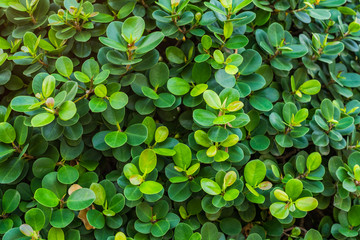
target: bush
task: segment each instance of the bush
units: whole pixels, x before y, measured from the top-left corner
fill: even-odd
[[[239,0],[109,0],[105,1],[47,0],[1,0],[0,5],[0,197],[0,236],[3,240],[30,239],[69,240],[89,239],[106,240],[145,239],[205,240],[246,239],[360,239],[360,92],[359,57],[360,31],[358,1],[333,0],[313,1],[281,0],[277,1]]]

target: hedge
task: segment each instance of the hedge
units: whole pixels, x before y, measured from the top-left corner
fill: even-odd
[[[360,26],[359,0],[102,0],[0,0],[0,238],[7,240],[47,239],[52,240],[148,240],[165,239],[186,240],[299,239],[360,239]]]

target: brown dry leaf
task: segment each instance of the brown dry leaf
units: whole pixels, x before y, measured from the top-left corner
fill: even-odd
[[[82,221],[84,225],[87,230],[95,229],[94,227],[90,225],[87,219],[86,215],[87,213],[90,209],[91,208],[85,208],[87,209],[80,210],[79,215],[78,213],[78,218]]]
[[[73,184],[73,186],[72,184],[68,190],[68,194],[70,195],[77,190],[83,188],[81,186],[77,184]]]

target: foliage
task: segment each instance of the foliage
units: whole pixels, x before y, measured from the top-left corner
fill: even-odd
[[[359,1],[331,0],[204,0],[78,0],[0,0],[0,238],[7,240],[33,239],[66,240],[92,239],[103,240],[140,240],[171,239],[179,240],[272,239],[359,239],[360,235],[360,50]]]

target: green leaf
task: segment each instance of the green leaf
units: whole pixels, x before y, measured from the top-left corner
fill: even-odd
[[[301,181],[297,179],[291,179],[286,183],[285,187],[285,191],[288,196],[293,200],[297,199],[299,197],[303,190],[303,185]]]
[[[112,108],[116,109],[120,109],[126,106],[128,102],[128,98],[127,94],[126,94],[122,92],[114,92],[110,97],[109,101]]]
[[[242,228],[241,223],[238,219],[231,217],[226,217],[228,218],[223,218],[220,222],[220,228],[224,233],[228,235],[233,236],[240,234]]]
[[[215,61],[219,64],[223,64],[225,59],[224,60],[224,56],[223,53],[219,50],[218,49],[214,51],[213,56]]]
[[[163,156],[173,156],[177,153],[175,151],[170,149],[164,148],[155,148],[153,149],[156,154]]]
[[[212,10],[213,10],[213,11],[225,16],[226,14],[225,12],[216,6],[212,4],[209,2],[204,2],[204,5]]]
[[[265,112],[270,111],[273,107],[272,103],[266,98],[261,96],[254,95],[250,97],[249,101],[252,106],[256,109],[260,111],[264,111]]]
[[[4,184],[8,184],[16,180],[21,174],[23,170],[25,163],[25,161],[21,158],[11,158],[11,159],[7,161],[0,164],[0,183]]]
[[[107,94],[107,89],[105,85],[101,84],[97,86],[96,86],[94,90],[94,92],[97,97],[104,98]]]
[[[201,109],[196,109],[193,113],[193,117],[195,122],[203,126],[208,127],[212,126],[214,121],[216,120],[217,116],[213,113],[207,110]]]
[[[60,228],[64,228],[70,224],[73,220],[75,216],[75,214],[70,210],[66,208],[61,208],[63,209],[58,209],[52,212],[51,216],[50,223],[53,227]]]
[[[318,152],[315,152],[311,153],[308,157],[306,161],[306,166],[309,171],[309,172],[317,169],[321,164],[322,159],[321,156]]]
[[[342,14],[349,15],[356,15],[356,12],[352,9],[348,7],[341,7],[343,6],[337,8]]]
[[[282,119],[278,113],[274,112],[272,112],[269,117],[270,124],[277,130],[280,131],[284,131],[285,129],[285,124],[284,124]]]
[[[114,211],[116,213],[118,213],[124,208],[125,204],[125,196],[120,193],[118,193],[112,197],[108,205],[108,209]],[[98,200],[98,194],[97,195],[96,191],[95,192]],[[103,196],[103,194],[100,194],[99,196]],[[95,200],[95,204],[96,202],[97,200]]]
[[[218,238],[219,233],[217,228],[215,224],[211,222],[207,222],[202,226],[201,231],[201,239],[204,240],[218,240],[219,236]]]
[[[238,135],[234,134],[232,134],[228,136],[225,141],[221,142],[221,146],[227,147],[231,147],[235,145],[239,142],[239,138]]]
[[[84,73],[79,71],[75,71],[77,72],[74,72],[74,75],[77,80],[81,82],[88,83],[86,82],[90,82],[90,78]]]
[[[282,51],[282,55],[287,57],[294,58],[298,58],[302,57],[308,53],[308,49],[304,46],[299,44],[290,44],[283,47],[285,48],[283,52]],[[290,49],[287,51],[285,50],[286,49]]]
[[[122,44],[112,39],[103,37],[100,37],[99,40],[100,42],[109,47],[124,52],[128,51],[127,50],[126,46],[125,46]]]
[[[289,209],[286,205],[286,203],[282,202],[278,202],[271,204],[269,209],[272,215],[277,218],[280,219],[285,219],[289,214]]]
[[[201,43],[203,47],[203,48],[207,50],[211,48],[212,44],[212,40],[210,36],[206,35],[204,35],[204,37],[203,35],[201,39]]]
[[[351,22],[348,27],[348,32],[350,33],[354,33],[359,31],[360,29],[360,24],[356,22]]]
[[[311,197],[302,197],[304,198],[300,198],[295,201],[296,208],[297,208],[302,211],[311,211],[315,209],[318,205],[318,201],[315,198]]]
[[[319,240],[323,239],[323,238],[320,232],[314,229],[310,229],[305,235],[304,240],[314,240],[321,239]]]
[[[147,174],[148,174],[154,170],[156,166],[157,162],[157,158],[155,152],[151,149],[146,149],[140,154],[139,161],[139,167],[142,173]]]
[[[207,134],[207,133],[202,130],[197,130],[194,135],[194,136],[196,143],[202,146],[207,148],[211,146],[212,146],[212,142],[209,138]]]
[[[189,240],[192,234],[193,234],[193,230],[192,229],[188,224],[184,223],[180,223],[176,226],[174,234],[174,239],[177,240]]]
[[[24,44],[30,51],[34,53],[36,51],[37,43],[38,38],[37,37],[34,33],[30,32],[26,32],[24,35],[23,40],[24,40]]]
[[[321,83],[317,80],[309,80],[305,82],[299,87],[299,89],[302,93],[310,95],[314,95],[318,93],[321,89]]]
[[[270,141],[269,138],[263,135],[259,135],[252,137],[250,140],[250,145],[253,149],[258,151],[262,151],[266,150],[269,146],[270,145]]]
[[[107,133],[104,140],[105,140],[106,144],[113,148],[117,148],[123,146],[127,141],[127,136],[124,132],[114,131],[112,132]]]
[[[304,108],[302,109],[301,109],[295,114],[294,118],[294,122],[296,123],[300,123],[304,121],[305,121],[308,116],[308,109]]]
[[[162,62],[160,62],[150,69],[149,75],[149,79],[152,86],[156,88],[159,87],[161,87],[166,84],[169,78],[169,70],[168,66],[164,63]]]
[[[179,95],[180,96],[185,94],[190,91],[190,86],[188,82],[183,79],[176,77],[172,77],[174,78],[170,78],[167,83],[167,87],[170,92],[175,95]]]
[[[143,54],[148,52],[156,48],[163,40],[165,36],[164,35],[162,32],[153,32],[151,33],[142,39],[137,48],[135,51],[137,54]]]
[[[126,134],[128,139],[127,142],[129,145],[133,146],[137,146],[144,142],[147,139],[148,133],[147,127],[142,124],[133,124],[126,129],[125,134]]]
[[[241,75],[249,75],[254,72],[260,67],[262,63],[262,59],[260,54],[256,51],[251,49],[247,50],[246,50],[241,54],[243,58],[243,62],[242,63],[239,67],[239,71]]]
[[[139,41],[141,37],[143,34],[145,28],[145,24],[144,20],[140,17],[136,16],[134,16],[126,19],[123,23],[121,33],[122,31],[122,36],[129,44]]]
[[[95,209],[89,209],[91,210],[87,211],[86,215],[87,221],[88,219],[89,224],[97,229],[102,229],[105,225],[105,218],[103,214],[97,210]]]
[[[266,173],[266,169],[265,165],[262,161],[258,160],[253,160],[249,162],[248,162],[245,167],[244,172],[245,181],[251,185],[251,186],[255,186],[261,182],[262,182],[265,177]]]
[[[40,188],[36,190],[34,196],[35,200],[37,201],[44,206],[49,207],[55,207],[59,204],[59,200],[55,193],[52,192],[52,191],[45,188]]]
[[[148,87],[144,86],[141,89],[143,94],[147,97],[151,99],[155,100],[159,99],[159,95],[156,92],[156,91]]]
[[[285,37],[285,33],[283,27],[279,23],[275,22],[268,27],[268,37],[271,44],[275,47],[281,46],[280,45]]]
[[[234,172],[236,171],[230,171],[226,173],[224,179],[224,186],[228,187],[232,185],[236,181],[237,177],[236,173]]]
[[[227,73],[225,69],[219,69],[215,74],[215,79],[218,84],[225,88],[231,88],[235,86],[236,80],[234,76],[228,73]]]
[[[88,207],[95,201],[96,197],[95,193],[91,190],[86,188],[82,188],[73,192],[69,197],[66,202],[67,206],[70,210],[78,211],[84,209]]]
[[[169,61],[176,64],[180,64],[184,63],[186,58],[184,53],[181,49],[174,46],[171,46],[166,48],[166,56]]]
[[[327,9],[310,9],[307,11],[310,16],[316,19],[322,20],[326,20],[330,18],[331,16],[331,14],[329,10]]]
[[[213,124],[224,125],[229,123],[235,120],[236,118],[236,116],[234,115],[224,115],[217,117],[213,120]]]
[[[89,107],[91,110],[91,111],[96,113],[97,112],[104,112],[107,108],[107,104],[104,99],[99,98],[95,97],[91,99],[89,103]]]
[[[271,66],[279,70],[284,71],[290,71],[293,67],[293,66],[291,62],[288,58],[281,56],[280,56],[273,58],[270,62]]]
[[[288,148],[293,146],[293,141],[291,137],[287,134],[279,134],[275,136],[276,143],[280,145],[281,147]]]
[[[327,98],[322,101],[320,106],[321,110],[321,112],[324,118],[329,121],[329,120],[333,119],[334,115],[334,106],[330,99],[329,101]]]
[[[142,183],[139,188],[142,193],[145,194],[156,194],[163,190],[163,186],[159,183],[154,181],[146,181]]]
[[[173,159],[176,165],[177,166],[184,170],[185,170],[190,166],[192,158],[191,150],[190,149],[187,145],[182,143],[178,143],[174,148],[174,149],[176,153],[173,157]]]
[[[117,14],[117,18],[120,19],[127,17],[133,10],[135,7],[136,3],[134,2],[127,2],[126,4],[122,6]],[[115,240],[122,240],[120,239],[116,239],[115,237]],[[126,240],[125,238],[124,240]]]
[[[219,195],[221,193],[221,189],[219,185],[214,181],[210,179],[203,178],[202,180],[201,178],[201,186],[202,188],[207,194],[212,195]]]
[[[245,47],[248,43],[249,41],[247,37],[243,35],[237,35],[233,36],[226,42],[225,47],[229,48],[230,49],[237,49]],[[245,0],[242,2],[248,1],[250,0]]]
[[[348,87],[354,88],[359,87],[360,87],[360,74],[354,73],[343,73],[339,79],[338,80],[343,86]]]
[[[34,231],[30,225],[26,224],[21,224],[19,228],[19,232],[18,237],[23,237],[23,235],[27,236],[29,237],[33,235]],[[14,239],[12,238],[14,234],[12,234],[10,233],[14,230],[16,230],[18,229],[13,229],[9,231],[9,234],[5,234],[4,239],[10,239]],[[10,237],[8,238],[7,237],[7,235],[10,235]],[[15,233],[16,235],[16,232]]]
[[[13,189],[7,189],[3,195],[2,200],[2,211],[5,213],[10,213],[16,210],[19,205],[21,197],[19,192],[17,190]]]
[[[282,114],[284,119],[286,123],[291,124],[292,124],[292,116],[297,114],[297,108],[295,104],[291,102],[287,102],[284,106],[282,110]]]
[[[153,141],[155,134],[156,129],[156,125],[155,120],[151,117],[147,117],[143,120],[142,124],[146,127],[148,131],[148,135],[146,140],[145,143],[149,145]]]
[[[44,227],[45,223],[45,216],[42,210],[38,208],[32,208],[25,213],[25,222],[32,227],[34,231],[39,231]]]
[[[56,81],[54,77],[50,75],[47,75],[43,81],[42,86],[42,93],[45,98],[48,98],[53,92],[55,88]]]
[[[77,109],[75,103],[71,101],[66,101],[61,104],[61,105],[58,112],[60,120],[67,121],[74,117],[75,113],[76,115]]]
[[[356,227],[360,225],[360,217],[359,219],[360,213],[360,205],[354,205],[354,207],[353,205],[348,213],[348,220],[351,226]]]
[[[234,200],[239,196],[240,192],[238,189],[229,189],[231,190],[227,190],[224,195],[223,197],[225,201],[232,201]]]
[[[140,221],[141,220],[143,222],[150,222],[152,218],[152,209],[147,202],[141,202],[140,204],[136,206],[136,214]]]
[[[65,56],[62,56],[56,60],[55,65],[56,69],[59,73],[65,77],[69,78],[73,71],[73,64],[70,58],[69,58]]]
[[[286,192],[283,191],[279,189],[276,189],[274,192],[274,196],[275,196],[277,200],[285,202],[289,201],[289,197]]]
[[[6,143],[11,143],[15,141],[16,135],[15,129],[14,129],[12,125],[6,122],[1,122],[0,125],[0,141]]]
[[[65,240],[65,236],[63,230],[58,228],[53,227],[49,230],[48,235],[48,240]]]
[[[71,184],[77,181],[79,177],[79,173],[78,171],[75,167],[69,166],[64,166],[59,169],[57,174],[57,178],[60,183],[67,184]]]
[[[162,142],[164,142],[167,138],[169,134],[169,132],[168,128],[164,126],[161,126],[157,128],[155,132],[155,141],[159,143]]]
[[[11,46],[9,42],[5,39],[1,37],[0,38],[0,48],[4,50],[12,48],[11,47]]]
[[[225,68],[226,73],[233,75],[237,74],[238,70],[238,68],[236,66],[232,65],[227,65]]]
[[[251,0],[244,0],[242,1],[237,5],[233,11],[235,13],[236,13],[241,10],[241,9],[245,7],[253,1]]]
[[[152,225],[151,230],[151,234],[155,237],[161,237],[165,235],[170,228],[170,223],[166,220],[161,220]]]
[[[211,90],[206,90],[203,94],[203,95],[205,101],[211,108],[216,109],[220,109],[221,107],[221,101],[219,97],[216,92],[215,92]]]
[[[55,118],[54,114],[45,112],[47,113],[41,113],[36,115],[31,119],[31,123],[33,127],[42,127],[51,123]]]
[[[38,103],[39,101],[35,97],[27,96],[17,96],[11,100],[10,106],[14,111],[21,112],[27,112],[32,110],[30,107],[33,105]]]
[[[207,134],[210,140],[214,142],[221,142],[226,140],[228,136],[228,131],[224,128],[219,126],[215,126],[209,129],[208,134]]]

